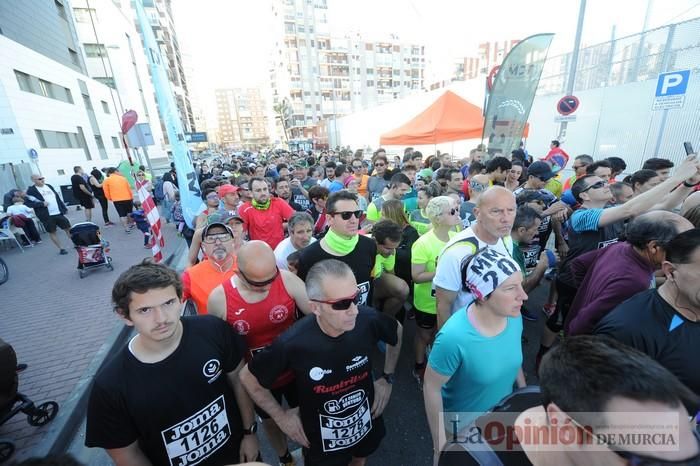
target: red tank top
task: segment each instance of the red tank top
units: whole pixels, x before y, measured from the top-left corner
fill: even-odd
[[[271,344],[273,340],[293,324],[295,320],[296,308],[296,303],[286,290],[281,274],[273,282],[266,298],[256,303],[249,303],[242,298],[238,289],[233,286],[233,278],[224,281],[223,286],[226,298],[226,320],[245,340],[248,350],[245,361],[249,362],[253,355]],[[283,374],[277,379],[272,388],[276,388],[286,385],[294,379],[293,371],[289,370]]]

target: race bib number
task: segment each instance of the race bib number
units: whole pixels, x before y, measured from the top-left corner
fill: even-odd
[[[330,452],[344,449],[353,446],[365,437],[372,427],[372,422],[369,401],[364,390],[358,390],[344,396],[340,399],[327,401],[324,406],[327,413],[339,413],[350,411],[346,416],[319,415],[321,429],[321,438],[324,452]]]
[[[369,293],[370,289],[370,285],[368,281],[360,284],[358,284],[358,288],[360,291],[360,300],[359,304],[366,305],[367,303]]]
[[[231,438],[231,433],[226,412],[224,396],[222,395],[198,412],[163,431],[162,436],[170,462],[171,466],[186,466],[198,464],[224,445]]]

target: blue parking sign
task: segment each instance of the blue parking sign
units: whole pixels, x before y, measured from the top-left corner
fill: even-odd
[[[677,71],[660,74],[657,83],[655,97],[662,97],[676,95],[682,95],[686,93],[690,74],[690,70],[684,70],[680,71]]]

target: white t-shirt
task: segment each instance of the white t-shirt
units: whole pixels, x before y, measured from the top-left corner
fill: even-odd
[[[507,256],[512,258],[512,241],[508,236],[506,242],[500,238],[496,244],[489,244],[478,238],[471,227],[454,236],[444,247],[439,257],[433,283],[433,288],[438,287],[451,291],[457,292],[457,296],[452,305],[451,314],[453,314],[458,310],[465,307],[473,301],[473,297],[471,293],[464,290],[462,282],[461,263],[479,249],[490,247]],[[478,249],[475,249],[474,243],[466,240],[473,237],[478,243]]]
[[[33,218],[34,216],[33,210],[25,205],[21,204],[13,204],[7,208],[6,212],[11,215],[23,215],[29,218]]]
[[[278,268],[282,270],[288,270],[288,266],[287,261],[288,256],[298,250],[293,246],[289,237],[280,242],[277,246],[274,251],[275,256]],[[312,236],[309,244],[315,243],[316,239]]]
[[[48,204],[49,215],[59,215],[61,214],[59,206],[57,201],[56,196],[52,190],[46,185],[42,187],[36,187],[39,192]]]

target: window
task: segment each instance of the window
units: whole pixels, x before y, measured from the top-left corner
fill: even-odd
[[[93,107],[92,106],[91,101],[88,95],[82,94],[83,101],[86,109],[90,111],[93,111]]]
[[[39,84],[41,95],[45,96],[46,97],[54,98],[52,86],[52,83],[49,82],[41,79],[39,79]]]
[[[109,114],[110,114],[109,106],[107,102],[105,101],[101,101],[102,106],[104,113]]]
[[[58,0],[54,0],[54,2],[58,12],[58,15],[65,20],[67,20],[67,17],[64,4],[60,1]]]
[[[97,81],[102,83],[113,89],[116,89],[116,85],[115,81],[113,77],[95,77],[94,79]]]
[[[86,23],[91,22],[91,16],[93,21],[98,22],[95,9],[89,8],[91,9],[85,8],[73,8],[74,14],[76,21],[82,23]]]
[[[120,147],[119,141],[117,137],[111,137],[113,145],[113,146],[115,149],[119,149]]]
[[[99,150],[100,148],[101,150],[105,149],[105,147],[101,136],[100,135],[96,135],[95,137],[95,141]]]
[[[47,145],[43,135],[43,131],[39,130],[35,130],[35,134],[41,148],[47,148]]]
[[[70,48],[68,48],[69,53],[71,60],[71,62],[75,65],[79,67],[80,65],[80,63],[78,55],[76,51]]]
[[[93,43],[85,43],[84,46],[85,52],[87,57],[99,57],[106,56],[106,49],[103,44]]]
[[[74,101],[72,97],[72,93],[70,89],[68,88],[64,88],[64,89],[66,96],[66,102],[72,104],[74,104]]]
[[[20,89],[27,92],[33,92],[31,85],[30,75],[16,70],[14,70]]]

